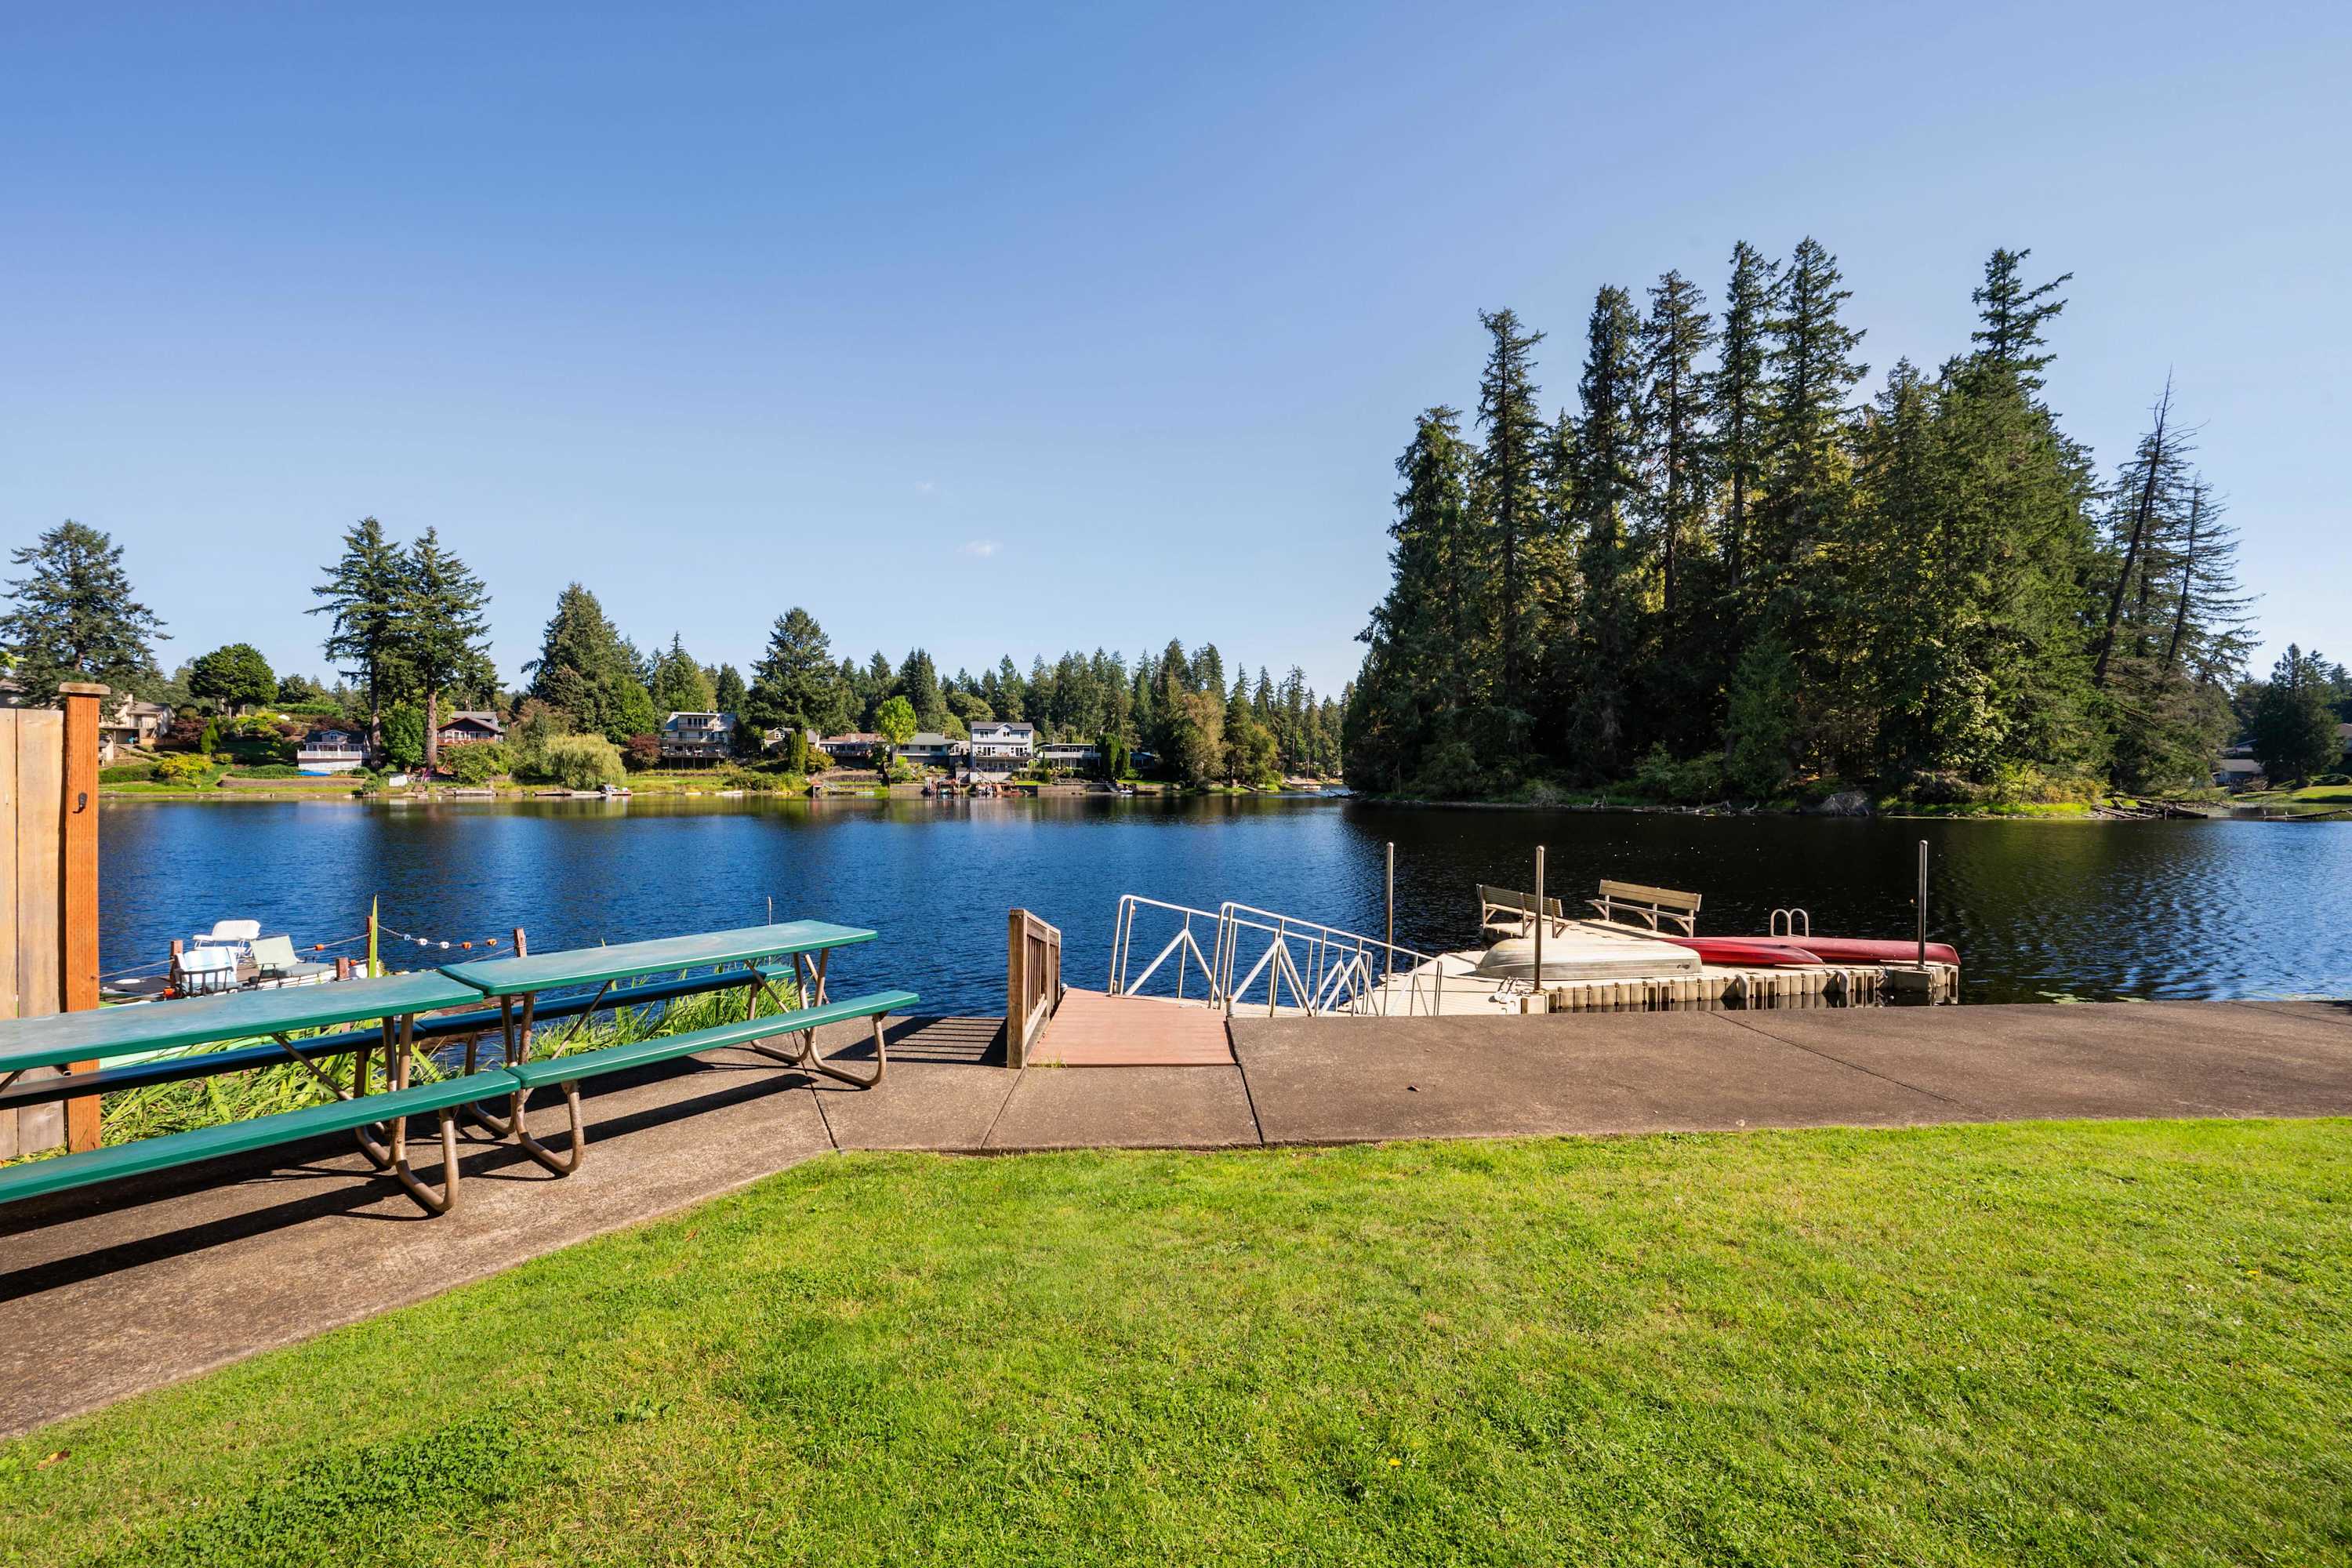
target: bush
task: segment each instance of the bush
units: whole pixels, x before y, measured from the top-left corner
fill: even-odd
[[[152,775],[156,782],[178,785],[191,785],[200,783],[208,774],[213,764],[210,756],[197,752],[176,752],[162,759],[153,770]]]
[[[625,764],[631,770],[641,772],[656,767],[661,760],[659,737],[651,733],[636,733],[629,736],[624,749]]]
[[[234,776],[242,778],[277,779],[303,777],[299,767],[284,763],[270,763],[258,765],[239,765],[235,770]]]
[[[483,784],[508,771],[509,762],[506,746],[502,742],[484,742],[469,743],[451,748],[444,755],[444,763],[459,783],[470,785]]]
[[[543,743],[541,763],[548,776],[570,789],[591,789],[622,781],[625,771],[620,750],[602,735],[562,735],[550,738]]]
[[[157,764],[142,763],[106,767],[100,770],[99,776],[100,784],[114,784],[152,781],[157,773]]]
[[[2318,776],[2312,781],[2313,785],[2328,787],[2352,785],[2352,776],[2339,772]]]

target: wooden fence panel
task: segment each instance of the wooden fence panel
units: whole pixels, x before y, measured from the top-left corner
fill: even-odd
[[[59,911],[63,714],[54,710],[19,710],[6,714],[5,750],[11,753],[13,795],[3,828],[9,841],[11,910],[7,945],[14,973],[12,1016],[31,1016],[63,1011]],[[33,1152],[65,1142],[65,1113],[61,1104],[21,1108],[15,1114],[15,1153]]]

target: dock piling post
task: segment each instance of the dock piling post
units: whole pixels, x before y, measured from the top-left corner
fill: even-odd
[[[1384,942],[1388,945],[1384,956],[1384,979],[1392,977],[1393,969],[1394,907],[1394,879],[1395,847],[1392,840],[1386,844],[1385,910]]]
[[[1542,845],[1536,847],[1534,900],[1535,927],[1532,979],[1535,989],[1539,994],[1543,989],[1542,963],[1545,929],[1548,923],[1545,900],[1546,850]]]
[[[1927,962],[1929,842],[1924,839],[1918,842],[1916,909],[1917,920],[1917,961],[1924,971]]]

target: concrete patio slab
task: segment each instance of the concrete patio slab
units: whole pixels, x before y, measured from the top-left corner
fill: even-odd
[[[0,1436],[13,1435],[441,1291],[572,1243],[712,1197],[834,1148],[805,1077],[750,1052],[730,1052],[583,1086],[589,1145],[581,1171],[562,1180],[476,1131],[461,1147],[461,1203],[451,1215],[430,1220],[341,1138],[0,1208]],[[561,1100],[549,1092],[529,1115],[533,1135],[555,1146],[566,1129]],[[432,1144],[432,1118],[412,1121],[411,1138]]]
[[[1235,1019],[1235,1047],[1264,1134],[1269,1143],[1353,1142],[1407,1138],[1496,1137],[1821,1125],[1901,1125],[1969,1118],[1961,1109],[1906,1086],[1786,1047],[1740,1028],[1720,1014],[1695,1013],[1386,1019]]]
[[[2003,1119],[2101,1117],[2293,1116],[2352,1114],[2352,1033],[2329,1021],[2212,1004],[2131,1004],[2105,1005],[1992,1005],[1917,1010],[1767,1011],[1722,1016],[1745,1028],[1948,1099],[1976,1116]]]
[[[1023,1071],[985,1146],[993,1152],[1081,1148],[1213,1148],[1257,1145],[1261,1141],[1239,1069],[1226,1067],[1140,1067],[1118,1069],[1034,1068]]]

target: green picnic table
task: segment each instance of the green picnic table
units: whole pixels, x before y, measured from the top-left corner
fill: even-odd
[[[28,1069],[175,1049],[232,1039],[267,1037],[332,1094],[337,1103],[38,1161],[0,1172],[0,1201],[43,1194],[336,1131],[351,1131],[372,1163],[393,1175],[432,1213],[443,1212],[455,1198],[457,1169],[450,1109],[470,1094],[496,1094],[509,1083],[432,1084],[411,1089],[409,1077],[418,1014],[478,1002],[479,992],[436,972],[236,993],[75,1012],[0,1023],[0,1086]],[[351,1087],[335,1083],[291,1037],[295,1032],[374,1021],[377,1037],[358,1047]],[[444,1180],[440,1194],[424,1186],[408,1168],[405,1116],[427,1110],[440,1115]],[[371,1092],[371,1056],[381,1050],[387,1089]],[[248,1053],[237,1053],[239,1068],[256,1065]]]
[[[585,1149],[577,1085],[587,1078],[728,1046],[743,1045],[801,1070],[818,1073],[863,1089],[879,1083],[887,1068],[882,1017],[918,1000],[915,993],[892,989],[835,1004],[826,995],[827,968],[834,951],[876,940],[872,931],[806,919],[698,934],[453,964],[440,973],[499,1004],[505,1068],[520,1084],[502,1120],[472,1104],[467,1110],[499,1137],[512,1137],[530,1157],[560,1176],[577,1169]],[[612,1006],[627,1005],[632,990],[615,985],[688,969],[740,967],[746,994],[746,1019],[686,1034],[660,1036],[591,1051],[564,1054],[562,1049],[610,995]],[[819,1026],[861,1016],[870,1019],[877,1060],[870,1075],[852,1074],[824,1060],[814,1048]],[[549,1083],[562,1087],[569,1113],[571,1147],[561,1156],[534,1140],[523,1126],[523,1103],[530,1089]],[[532,1059],[533,1028],[543,993],[595,986],[576,1024],[547,1056]],[[793,964],[795,1005],[787,1008],[762,966],[788,957]],[[800,1037],[795,1051],[778,1051],[765,1041],[788,1033]],[[772,1002],[776,1013],[759,1016],[761,1000]]]
[[[578,1168],[584,1144],[576,1086],[584,1078],[729,1046],[747,1045],[780,1061],[862,1088],[879,1082],[886,1066],[882,1017],[918,1000],[911,991],[887,990],[837,1003],[825,998],[826,967],[833,950],[874,940],[874,931],[803,920],[725,931],[453,965],[445,971],[218,994],[0,1022],[0,1097],[42,1100],[294,1061],[333,1097],[325,1104],[0,1168],[0,1204],[347,1131],[370,1158],[433,1215],[454,1207],[459,1188],[454,1112],[473,1113],[559,1175]],[[547,999],[546,1014],[586,1022],[597,1010],[649,1005],[739,985],[748,992],[745,1020],[533,1061],[529,1047],[544,994],[592,985],[595,994]],[[820,1026],[860,1016],[871,1018],[877,1060],[871,1075],[856,1076],[823,1060],[814,1045]],[[520,1113],[530,1090],[545,1083],[562,1086],[571,1112],[572,1145],[562,1158],[528,1137]],[[443,1175],[436,1194],[408,1167],[406,1118],[429,1112],[438,1116]],[[26,1071],[257,1038],[271,1041],[20,1085],[13,1082]],[[466,1036],[466,1071],[426,1084],[409,1083],[417,1040]],[[504,1044],[504,1065],[478,1066],[478,1034],[495,1025]],[[357,1058],[347,1088],[317,1064],[346,1050]],[[790,959],[797,1005],[788,1009],[771,986],[786,976],[773,963]],[[765,1042],[786,1033],[801,1037],[796,1052],[779,1052]],[[357,1023],[374,1026],[296,1039],[297,1034]],[[372,1089],[371,1058],[381,1051],[385,1089]],[[485,1101],[508,1101],[503,1121],[482,1112]],[[777,1010],[760,1015],[762,997]]]

